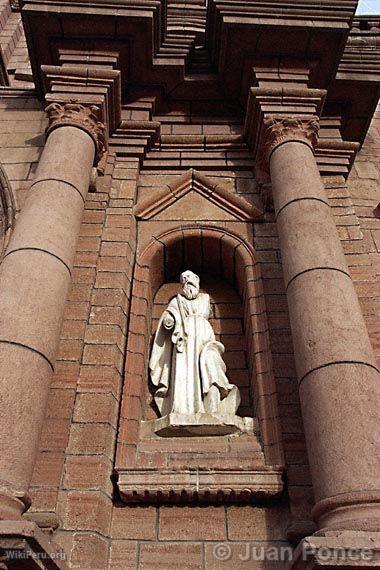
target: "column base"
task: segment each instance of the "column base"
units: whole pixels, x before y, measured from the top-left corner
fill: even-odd
[[[342,493],[336,496],[327,498],[317,502],[312,511],[312,517],[317,523],[319,530],[315,535],[323,536],[330,531],[353,531],[371,533],[380,533],[380,491],[358,491],[350,493]]]
[[[304,539],[297,547],[294,552],[293,559],[287,563],[286,570],[310,570],[323,568],[326,569],[339,568],[347,570],[357,568],[373,568],[380,567],[380,532],[373,533],[357,531],[326,531],[324,536],[310,536]]]
[[[27,521],[3,520],[0,523],[0,570],[32,570],[36,569],[57,570],[67,570],[69,568],[64,551],[52,542],[39,528],[35,523]]]
[[[30,498],[27,494],[16,490],[8,486],[2,486],[0,489],[0,521],[5,520],[21,520],[22,515],[29,508],[31,503]]]

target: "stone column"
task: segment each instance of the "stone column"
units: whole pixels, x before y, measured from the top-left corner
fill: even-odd
[[[98,120],[98,107],[86,107],[73,102],[65,104],[52,103],[46,110],[49,116],[48,138],[39,163],[35,178],[18,219],[4,258],[0,267],[0,394],[1,402],[0,441],[0,519],[18,519],[30,503],[27,494],[36,456],[50,382],[53,372],[59,340],[64,307],[71,279],[72,266],[92,167],[104,146],[104,126]]]
[[[278,228],[299,384],[299,389],[307,446],[316,502],[313,514],[320,529],[380,530],[380,426],[380,378],[360,306],[346,263],[331,211],[312,149],[317,141],[318,119],[278,117],[274,116],[264,119],[264,152],[269,165]]]

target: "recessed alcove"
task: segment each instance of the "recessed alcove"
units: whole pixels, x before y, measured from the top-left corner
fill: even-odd
[[[174,228],[156,237],[137,257],[133,283],[123,396],[120,419],[116,466],[119,477],[119,489],[125,501],[158,502],[185,496],[191,499],[222,494],[240,500],[257,495],[274,495],[282,489],[282,471],[276,400],[271,364],[265,306],[259,270],[252,249],[240,238],[229,231],[217,227],[193,226]],[[202,289],[210,294],[213,310],[212,324],[216,334],[226,346],[225,360],[228,378],[239,387],[243,399],[237,414],[254,418],[254,429],[249,433],[215,436],[177,437],[161,437],[144,428],[146,420],[157,418],[157,412],[152,405],[148,366],[152,340],[159,317],[169,301],[179,290],[179,274],[188,268],[200,275]]]

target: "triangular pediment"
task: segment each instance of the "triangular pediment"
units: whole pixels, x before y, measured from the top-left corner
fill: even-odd
[[[262,219],[263,214],[260,210],[245,199],[235,194],[221,185],[213,183],[205,176],[195,170],[191,169],[174,180],[171,184],[155,189],[148,198],[137,203],[134,209],[135,216],[139,219],[146,220],[157,218],[161,219],[164,211],[171,208],[177,217],[180,211],[190,214],[189,205],[193,194],[193,210],[195,209],[194,219],[200,219],[196,212],[201,212],[202,208],[194,208],[195,204],[201,205],[199,200],[206,200],[210,205],[212,211],[223,210],[223,219],[227,216],[240,221],[249,222]]]

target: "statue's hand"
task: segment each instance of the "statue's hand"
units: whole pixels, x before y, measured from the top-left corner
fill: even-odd
[[[175,322],[173,317],[169,314],[166,314],[163,320],[163,324],[166,329],[169,330],[173,329],[174,327]]]

